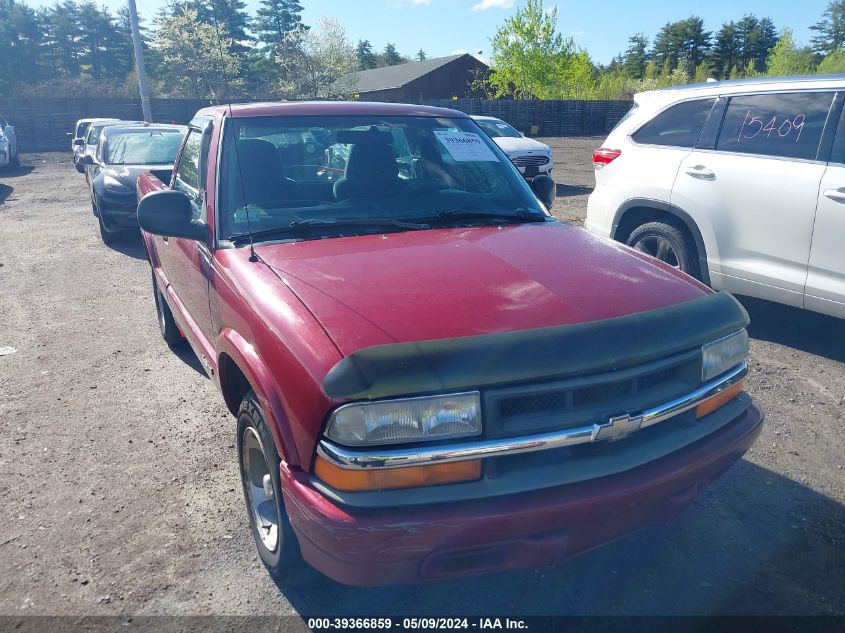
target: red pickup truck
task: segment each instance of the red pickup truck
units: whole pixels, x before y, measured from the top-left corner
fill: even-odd
[[[140,176],[138,218],[152,271],[152,284],[162,335],[172,347],[187,339],[236,418],[237,447],[246,505],[260,557],[275,578],[288,581],[300,577],[302,560],[343,584],[374,585],[437,579],[522,567],[547,566],[644,525],[672,518],[748,449],[761,431],[762,415],[743,390],[748,345],[746,312],[729,294],[717,293],[656,259],[553,219],[543,206],[553,201],[553,183],[543,175],[529,183],[469,117],[457,111],[408,105],[364,103],[240,104],[201,110],[191,122],[168,187],[151,173]]]

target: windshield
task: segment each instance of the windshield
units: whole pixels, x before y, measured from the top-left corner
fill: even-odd
[[[520,138],[522,135],[513,127],[501,120],[476,120],[476,123],[492,138],[503,137]]]
[[[494,143],[468,118],[346,116],[235,118],[227,122],[224,141],[219,215],[219,237],[230,241],[251,233],[267,235],[267,239],[306,239],[379,231],[390,225],[397,231],[443,224],[447,215],[452,223],[479,223],[501,221],[543,221],[547,217],[528,185]],[[284,235],[289,229],[309,227],[307,234]]]
[[[86,140],[86,144],[90,145],[94,145],[98,144],[100,135],[104,127],[105,127],[109,124],[99,124],[93,123],[89,129],[88,136]]]
[[[119,133],[107,136],[104,152],[104,160],[105,164],[120,165],[128,164],[139,165],[148,165],[171,164],[175,161],[176,155],[182,140],[182,133],[177,130],[171,131],[146,131]]]

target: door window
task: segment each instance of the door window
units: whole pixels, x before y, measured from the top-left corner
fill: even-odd
[[[729,102],[717,144],[716,150],[789,158],[816,160],[827,117],[833,100],[834,92],[819,93],[782,93],[749,95],[734,97]]]
[[[200,159],[202,140],[202,132],[192,129],[188,135],[182,151],[176,173],[174,188],[186,194],[191,200],[193,211],[193,219],[203,220],[203,188],[200,182]]]
[[[716,100],[714,97],[683,102],[675,105],[663,111],[633,134],[632,137],[635,143],[688,148],[694,147],[709,113]]]

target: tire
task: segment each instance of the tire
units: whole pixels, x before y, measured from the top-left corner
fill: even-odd
[[[625,243],[634,249],[654,257],[672,266],[697,279],[701,280],[700,267],[697,249],[693,240],[686,229],[677,225],[664,222],[649,222],[634,229]]]
[[[164,340],[171,349],[177,349],[183,345],[184,340],[174,319],[171,311],[167,303],[158,287],[154,271],[152,271],[152,285],[156,308],[157,318],[159,325],[160,331]]]
[[[287,586],[300,585],[310,576],[311,569],[303,560],[298,542],[291,526],[285,509],[280,482],[280,459],[257,397],[253,391],[249,391],[240,404],[237,421],[237,444],[240,474],[248,518],[261,561],[276,582]]]
[[[13,157],[11,158],[10,163],[10,167],[14,169],[19,167],[20,165],[20,159],[19,152],[16,148],[16,151]]]
[[[120,241],[121,235],[119,232],[110,232],[105,225],[102,215],[103,214],[98,212],[94,214],[97,216],[99,229],[102,241],[107,245],[112,245]]]

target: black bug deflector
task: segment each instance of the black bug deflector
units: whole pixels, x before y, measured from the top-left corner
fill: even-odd
[[[326,375],[323,386],[326,394],[335,399],[372,399],[440,392],[449,392],[516,383],[581,376],[634,366],[697,347],[742,329],[750,323],[746,311],[730,294],[719,292],[673,306],[600,321],[475,336],[383,345],[362,349],[339,361]]]

